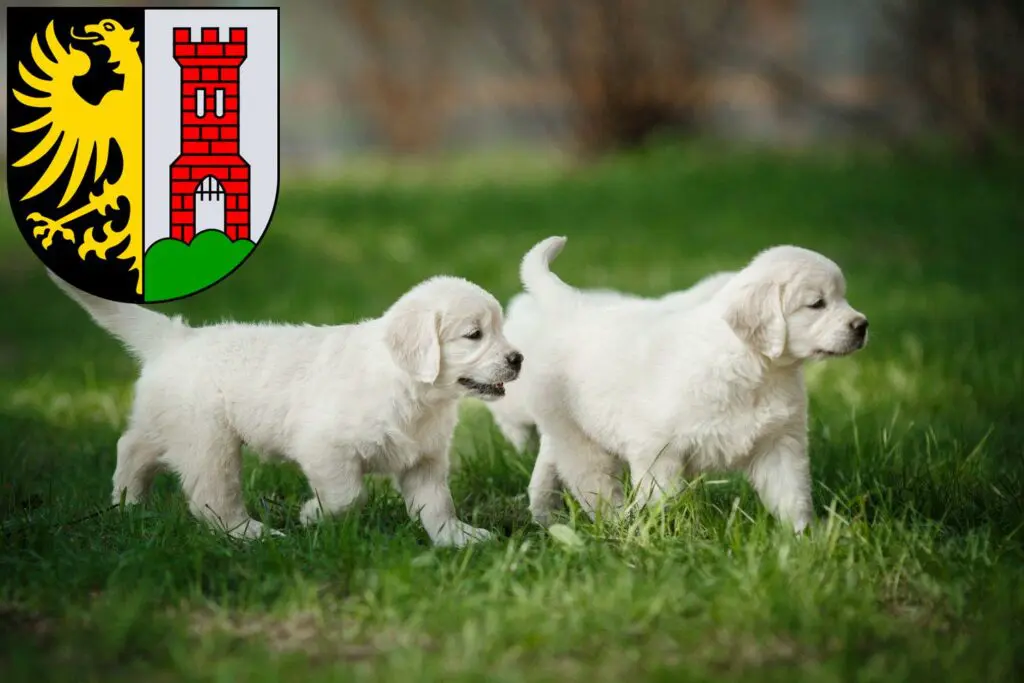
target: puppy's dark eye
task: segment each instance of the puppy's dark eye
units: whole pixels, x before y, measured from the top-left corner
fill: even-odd
[[[470,340],[479,340],[482,338],[483,334],[481,330],[476,330],[468,334],[464,335],[464,338]]]
[[[813,303],[809,305],[809,308],[818,310],[822,309],[826,307],[826,301],[823,299],[818,299]]]

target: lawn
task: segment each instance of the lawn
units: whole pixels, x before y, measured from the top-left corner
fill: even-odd
[[[517,290],[517,259],[538,239],[555,233],[571,236],[556,268],[568,282],[655,294],[686,286],[713,270],[741,267],[758,249],[793,242],[825,253],[845,268],[851,304],[871,317],[872,339],[864,352],[809,368],[814,495],[820,522],[800,539],[767,516],[749,486],[735,478],[708,478],[659,511],[622,527],[567,520],[574,533],[554,536],[530,523],[524,495],[533,458],[513,455],[479,404],[466,403],[454,446],[453,490],[462,519],[496,531],[500,540],[466,550],[432,549],[395,494],[378,485],[362,512],[306,531],[296,521],[308,487],[296,468],[245,461],[246,498],[256,517],[284,529],[286,536],[242,545],[194,523],[172,478],[163,476],[146,506],[126,511],[107,508],[115,444],[129,404],[134,367],[127,355],[48,281],[4,213],[0,220],[0,670],[3,681],[369,681],[499,681],[745,680],[811,681],[1010,680],[1024,668],[1024,352],[1024,205],[1020,183],[1024,168],[1003,162],[979,171],[940,157],[910,162],[826,154],[807,158],[664,148],[569,172],[544,165],[423,167],[395,173],[357,167],[332,183],[285,185],[267,238],[239,273],[195,298],[158,307],[200,322],[229,318],[336,323],[376,315],[407,288],[433,273],[470,277],[504,301]]]

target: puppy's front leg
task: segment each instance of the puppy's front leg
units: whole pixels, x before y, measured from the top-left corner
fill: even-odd
[[[757,450],[750,464],[748,473],[750,480],[766,508],[780,520],[792,524],[796,533],[801,533],[813,519],[813,509],[806,437],[795,430],[769,441]]]
[[[396,479],[410,515],[414,518],[418,516],[427,533],[435,545],[461,547],[473,542],[487,540],[493,536],[490,532],[470,526],[457,518],[453,500],[448,483],[448,460],[443,454],[423,455],[413,466],[398,474]]]

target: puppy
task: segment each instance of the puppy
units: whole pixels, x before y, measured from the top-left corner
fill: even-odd
[[[704,278],[688,289],[649,299],[608,289],[579,290],[580,305],[597,306],[620,303],[624,301],[645,302],[662,307],[666,310],[685,310],[710,299],[733,276],[733,272],[720,272]],[[525,385],[531,380],[528,366],[516,382],[508,387],[506,397],[500,401],[490,402],[487,406],[504,437],[520,454],[525,451],[536,424],[527,401],[528,390]],[[532,340],[544,333],[536,303],[528,293],[519,293],[511,299],[506,309],[504,330],[508,339],[526,354]]]
[[[244,443],[265,458],[284,458],[298,463],[314,491],[300,512],[303,524],[347,510],[363,501],[365,473],[390,474],[414,519],[417,515],[434,544],[460,546],[491,535],[458,520],[448,482],[450,441],[457,421],[457,402],[467,394],[491,401],[505,394],[504,384],[517,378],[524,358],[504,337],[501,307],[493,296],[474,284],[454,277],[435,277],[413,288],[380,317],[350,325],[322,326],[227,323],[197,328],[143,307],[107,301],[82,292],[50,273],[51,278],[142,363],[129,422],[117,445],[117,464],[113,479],[113,500],[137,503],[144,495],[159,468],[172,469],[179,477],[193,514],[239,537],[255,537],[269,530],[248,515],[242,497],[240,448]]]
[[[543,333],[530,342],[531,364],[527,398],[540,435],[539,452],[529,488],[531,512],[537,521],[545,523],[558,499],[557,487],[563,483],[591,516],[606,505],[613,515],[622,512],[623,494],[618,476],[623,463],[628,465],[635,490],[635,505],[644,506],[677,492],[683,478],[714,470],[744,471],[769,511],[799,532],[813,519],[806,432],[807,402],[802,368],[806,361],[848,355],[866,345],[868,320],[847,303],[845,281],[838,266],[820,254],[791,245],[767,249],[727,281],[706,303],[673,312],[630,300],[602,307],[584,305],[582,295],[549,271],[549,263],[563,248],[566,238],[552,237],[538,244],[523,259],[520,278],[537,303]]]

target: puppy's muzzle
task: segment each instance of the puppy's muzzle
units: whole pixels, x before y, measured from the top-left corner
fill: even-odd
[[[509,382],[517,379],[521,371],[524,360],[523,354],[517,351],[512,351],[504,357],[504,362],[498,371],[498,378],[500,382]]]
[[[869,323],[866,317],[862,316],[851,321],[850,326],[852,337],[857,348],[862,348],[866,343]]]
[[[513,373],[512,380],[519,376],[524,358],[523,354],[517,351],[513,351],[506,356],[506,362],[508,367],[512,370]]]
[[[867,342],[868,323],[867,318],[861,315],[848,322],[848,332],[842,336],[836,347],[817,350],[813,355],[818,358],[824,358],[844,356],[855,352],[863,348]]]
[[[468,378],[460,378],[457,382],[477,396],[486,400],[491,400],[505,396],[504,383],[517,379],[520,373],[524,357],[519,351],[512,351],[504,357],[505,362],[500,368],[496,382],[483,382]]]

